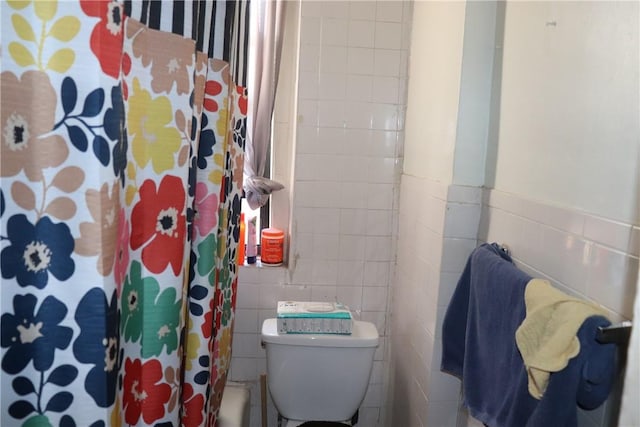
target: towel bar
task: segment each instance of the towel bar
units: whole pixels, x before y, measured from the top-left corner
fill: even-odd
[[[599,327],[597,333],[596,340],[601,343],[613,343],[624,346],[628,345],[631,333],[632,325],[632,321],[623,321],[623,322],[605,327]],[[497,245],[499,249],[509,256],[511,256],[511,251],[508,245],[504,243],[496,243],[493,245]]]
[[[603,343],[613,343],[621,345],[626,345],[628,342],[630,337],[632,326],[632,322],[628,321],[623,321],[623,322],[606,327],[599,327],[596,338],[598,342]]]

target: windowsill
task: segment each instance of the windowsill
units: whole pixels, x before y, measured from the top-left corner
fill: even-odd
[[[288,267],[283,263],[278,265],[264,264],[258,259],[255,264],[249,264],[245,262],[244,264],[239,267],[250,268],[265,268],[270,269],[281,268],[285,269]]]
[[[238,278],[239,284],[269,284],[286,283],[287,273],[288,269],[286,265],[273,266],[261,263],[259,260],[254,264],[243,264],[238,270]]]

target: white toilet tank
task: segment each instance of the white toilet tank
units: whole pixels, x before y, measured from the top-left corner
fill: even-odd
[[[268,382],[269,390],[275,405],[281,415],[290,420],[319,421],[348,421],[357,411],[365,396],[373,364],[374,354],[379,341],[378,331],[372,323],[360,321],[354,321],[351,335],[314,334],[278,334],[276,319],[266,319],[262,327],[262,340],[266,350]]]

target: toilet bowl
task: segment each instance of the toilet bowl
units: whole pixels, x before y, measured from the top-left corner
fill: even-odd
[[[288,420],[287,427],[299,426],[308,421],[347,422],[355,415],[365,396],[373,364],[374,354],[379,342],[378,331],[372,323],[354,320],[351,335],[319,334],[278,334],[276,319],[266,319],[262,327],[262,341],[266,351],[267,367],[267,381],[270,393],[275,406],[281,416]]]

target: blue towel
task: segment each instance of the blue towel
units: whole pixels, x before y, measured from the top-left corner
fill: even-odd
[[[606,326],[610,324],[606,318],[598,316],[588,318],[577,333],[582,347],[579,355],[571,360],[566,368],[550,376],[548,387],[541,400],[534,399],[528,392],[527,374],[515,340],[515,331],[525,318],[524,290],[531,277],[515,267],[510,257],[495,244],[483,244],[471,254],[446,312],[443,325],[443,345],[441,369],[462,379],[465,405],[472,416],[491,427],[572,427],[577,425],[577,405],[587,409],[594,409],[606,400],[614,379],[616,348],[614,344],[598,344],[595,339],[598,326]]]

